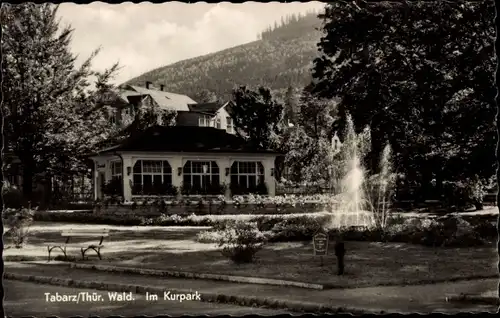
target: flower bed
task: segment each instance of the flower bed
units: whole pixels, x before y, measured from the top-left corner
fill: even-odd
[[[295,196],[283,196],[271,197],[256,195],[248,195],[244,196],[235,196],[230,200],[225,199],[224,196],[212,197],[192,197],[176,200],[170,197],[162,197],[152,198],[142,197],[130,202],[120,202],[120,198],[109,198],[104,201],[95,203],[94,213],[101,215],[124,216],[132,215],[146,217],[155,217],[165,214],[189,215],[193,213],[199,215],[232,214],[294,214],[304,212],[318,212],[334,209],[337,203],[331,196],[327,195]]]
[[[307,215],[313,218],[322,216],[325,213],[307,213],[274,215],[244,214],[208,215],[197,215],[193,213],[188,215],[168,214],[163,214],[153,217],[145,217],[132,215],[124,216],[101,215],[85,212],[61,213],[38,211],[34,215],[34,221],[47,222],[75,223],[92,224],[122,225],[127,226],[145,225],[158,226],[216,226],[232,220],[237,220],[255,222],[258,220],[264,220],[269,223],[276,222],[281,220],[298,216]]]

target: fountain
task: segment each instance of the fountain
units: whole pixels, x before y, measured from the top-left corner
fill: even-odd
[[[361,159],[367,152],[370,142],[370,131],[367,127],[362,134],[356,135],[353,122],[349,115],[347,121],[346,134],[339,154],[340,160],[332,160],[332,169],[336,169],[341,176],[337,189],[339,194],[334,196],[335,203],[333,210],[329,213],[331,216],[329,224],[325,225],[329,228],[354,227],[371,227],[379,223],[379,211],[378,207],[381,200],[386,204],[387,181],[390,171],[388,158],[391,150],[388,145],[384,151],[381,163],[381,174],[376,176],[377,197],[373,198],[367,196],[367,180],[365,180],[365,172],[361,164]]]

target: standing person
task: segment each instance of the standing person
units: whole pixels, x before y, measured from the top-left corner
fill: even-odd
[[[335,250],[335,254],[337,258],[337,274],[339,275],[343,275],[344,273],[344,263],[345,249],[345,245],[341,237],[339,236],[336,241],[334,248]]]

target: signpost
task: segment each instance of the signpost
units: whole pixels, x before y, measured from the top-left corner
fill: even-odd
[[[314,254],[316,256],[320,256],[321,262],[321,266],[323,266],[323,256],[327,256],[328,244],[328,236],[324,231],[320,230],[315,234],[313,238]]]

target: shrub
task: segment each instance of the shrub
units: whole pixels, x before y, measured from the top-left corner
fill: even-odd
[[[378,227],[369,228],[365,227],[345,227],[347,228],[334,229],[329,232],[330,236],[339,237],[346,241],[361,241],[378,242],[382,242],[387,241],[387,235],[384,230]]]
[[[252,194],[263,195],[268,195],[268,189],[266,184],[264,183],[260,183],[254,186],[250,187],[242,186],[236,183],[232,183],[230,186],[231,193],[233,196],[240,195]]]
[[[25,243],[27,242],[29,234],[29,226],[33,223],[33,219],[34,211],[30,209],[25,208],[17,209],[9,208],[4,211],[3,216],[5,224],[9,228],[5,234],[12,240],[12,242],[16,248],[22,248]]]
[[[123,187],[121,178],[114,178],[109,181],[105,183],[103,189],[102,188],[103,193],[107,196],[115,197],[116,196],[123,196]]]
[[[443,247],[466,247],[483,245],[485,242],[469,223],[457,215],[452,217],[447,217],[435,220],[431,219],[424,219],[416,218],[407,220],[400,229],[394,231],[396,228],[392,228],[391,241],[398,242],[403,242],[417,244],[434,247],[442,246]]]
[[[455,207],[459,209],[464,209],[470,205],[474,205],[477,210],[483,210],[483,201],[486,194],[484,182],[483,182],[478,178],[472,178],[459,181],[448,181],[443,183],[444,197],[445,197],[447,206],[451,207]]]
[[[179,190],[177,187],[165,182],[166,183],[161,183],[152,185],[131,184],[131,190],[133,195],[157,195],[174,196],[178,196]]]
[[[224,235],[224,231],[216,230],[211,230],[209,231],[202,231],[198,233],[196,237],[196,241],[202,243],[219,243],[222,239]]]
[[[314,218],[306,216],[301,216],[297,217],[294,217],[282,219],[281,221],[276,223],[272,229],[273,236],[272,236],[271,240],[275,242],[278,241],[303,241],[311,239],[316,232],[326,224],[327,220],[327,216],[322,216]]]
[[[181,216],[176,214],[170,215],[163,214],[158,217],[153,218],[145,219],[142,225],[168,226],[209,226],[214,225],[215,222],[208,216],[198,216],[194,214],[187,216]]]
[[[6,208],[10,208],[19,209],[23,207],[24,201],[22,192],[16,187],[12,186],[4,186],[2,189],[2,196],[3,202]]]
[[[496,222],[485,221],[476,225],[473,227],[473,231],[482,237],[489,240],[496,240],[498,236],[498,231]]]
[[[408,219],[406,218],[401,215],[395,215],[395,217],[392,213],[387,220],[387,226],[390,227],[396,225],[401,225],[405,223],[405,219],[406,220]]]
[[[444,219],[443,223],[445,238],[442,246],[456,247],[460,246],[465,247],[483,245],[485,242],[469,223],[460,217],[459,216],[447,217],[449,218]]]
[[[253,219],[253,221],[257,223],[257,228],[261,231],[263,232],[270,231],[275,227],[275,225],[282,221],[282,219],[277,217],[270,217],[263,216]]]
[[[254,261],[256,253],[262,248],[266,241],[265,237],[257,228],[256,223],[249,223],[241,221],[237,221],[228,223],[219,240],[219,247],[222,247],[222,254],[232,260],[233,262],[238,264],[243,263],[249,263]]]
[[[186,184],[181,186],[180,193],[183,195],[224,195],[226,190],[226,185],[224,184],[212,183],[210,184],[205,185],[207,186],[200,186],[190,185]]]

